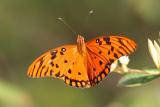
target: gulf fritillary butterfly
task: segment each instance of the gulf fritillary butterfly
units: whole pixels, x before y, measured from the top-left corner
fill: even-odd
[[[78,35],[77,41],[77,45],[65,45],[51,50],[45,53],[36,59],[30,66],[28,70],[28,76],[35,78],[44,77],[54,77],[59,78],[65,81],[65,83],[71,86],[84,88],[88,88],[97,84],[107,76],[107,75],[110,71],[111,64],[116,60],[122,56],[127,55],[135,51],[136,47],[136,43],[132,40],[128,38],[119,36],[106,36],[98,37],[86,43],[85,44],[84,39],[82,36]]]

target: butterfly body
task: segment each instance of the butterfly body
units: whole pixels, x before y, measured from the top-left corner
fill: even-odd
[[[90,41],[85,43],[84,39],[82,36],[78,35],[77,41],[77,45],[65,45],[51,50],[42,55],[33,62],[30,66],[28,70],[28,76],[36,78],[43,77],[54,77],[59,78],[65,81],[65,83],[71,86],[77,87],[88,88],[97,84],[101,81],[106,77],[110,70],[111,64],[116,60],[122,56],[127,55],[128,55],[133,52],[136,48],[136,43],[132,40],[125,37],[117,36],[104,36],[98,37]]]
[[[80,35],[78,35],[77,42],[77,49],[79,53],[80,54],[85,57],[86,57],[87,52],[86,45],[84,39],[85,38]]]

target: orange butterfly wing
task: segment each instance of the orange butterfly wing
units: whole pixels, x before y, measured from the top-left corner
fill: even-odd
[[[88,76],[85,62],[83,57],[78,53],[77,46],[75,45],[68,45],[64,46],[54,49],[51,50],[42,55],[33,62],[30,66],[28,70],[28,76],[35,78],[44,77],[56,77],[61,79],[65,81],[66,84],[77,87],[90,87],[90,84]]]
[[[35,60],[30,66],[28,70],[28,76],[35,78],[44,77],[56,77],[61,79],[65,81],[65,83],[71,86],[78,87],[88,88],[97,84],[104,78],[106,77],[110,70],[110,67],[112,63],[120,57],[125,55],[129,55],[131,53],[135,50],[136,46],[135,42],[125,37],[115,36],[103,36],[98,38],[97,38],[90,41],[86,43],[86,52],[87,50],[86,57],[85,57],[78,52],[77,45],[67,45],[56,48],[49,51],[45,53]]]
[[[133,52],[135,51],[136,47],[136,43],[132,40],[128,38],[119,36],[103,36],[94,39],[86,43],[86,44],[88,51],[88,67],[89,73],[88,75],[90,79],[92,87],[93,86],[97,84],[104,78],[105,78],[110,71],[111,64],[116,60],[122,56],[128,55]]]

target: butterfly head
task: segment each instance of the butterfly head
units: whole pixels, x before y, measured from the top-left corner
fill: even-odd
[[[77,48],[79,53],[83,55],[85,55],[86,51],[86,47],[84,39],[85,38],[80,35],[78,35],[77,40]]]
[[[84,42],[85,44],[84,37],[80,35],[79,35],[78,35],[77,39],[77,43],[83,44]]]

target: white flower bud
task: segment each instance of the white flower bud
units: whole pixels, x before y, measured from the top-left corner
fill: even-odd
[[[123,65],[124,63],[124,65],[128,65],[130,60],[129,61],[129,57],[127,56],[123,56],[119,58],[120,63]]]

